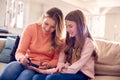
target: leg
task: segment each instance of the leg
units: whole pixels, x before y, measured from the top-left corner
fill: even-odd
[[[79,72],[75,74],[66,74],[68,73],[60,74],[52,74],[47,76],[45,80],[88,80],[88,77],[81,72]]]
[[[36,72],[32,70],[26,69],[25,70],[21,72],[21,73],[17,78],[16,80],[32,80],[33,74],[34,76]]]
[[[19,62],[15,61],[14,61],[10,63],[6,66],[1,74],[1,80],[16,80],[16,79],[21,72],[22,70],[23,72],[24,68]]]
[[[45,79],[47,75],[48,74],[37,74],[35,75],[34,75],[32,80],[45,80]]]

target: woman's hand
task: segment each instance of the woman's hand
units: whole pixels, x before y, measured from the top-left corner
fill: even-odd
[[[50,74],[57,73],[57,68],[45,69],[37,68],[32,66],[28,66],[28,68],[35,71],[39,73],[46,74]]]
[[[26,57],[22,57],[19,62],[23,65],[25,66],[28,62],[29,64],[29,61],[27,57],[25,56]]]
[[[47,73],[46,70],[40,69],[42,68],[37,68],[32,66],[28,66],[28,68],[35,71],[39,73],[46,74]]]
[[[48,62],[47,64],[47,62],[43,62],[41,63],[39,68],[42,69],[47,69]]]
[[[39,68],[42,69],[47,69],[51,68],[49,64],[47,63],[49,62],[43,62],[41,63]]]

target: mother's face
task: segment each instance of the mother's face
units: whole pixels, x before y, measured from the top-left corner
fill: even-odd
[[[42,29],[45,34],[50,34],[55,31],[56,27],[56,23],[55,20],[51,19],[53,18],[48,17],[44,17],[43,21],[42,22]]]
[[[65,20],[66,25],[66,29],[70,37],[74,37],[77,36],[77,26],[76,22],[68,20]]]

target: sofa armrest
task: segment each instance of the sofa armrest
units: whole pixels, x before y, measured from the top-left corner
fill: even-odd
[[[1,52],[5,44],[6,39],[2,38],[0,38],[0,52]]]
[[[0,73],[1,73],[7,64],[8,63],[4,63],[0,62]]]

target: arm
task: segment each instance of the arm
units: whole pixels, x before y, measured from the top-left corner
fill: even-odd
[[[57,72],[57,69],[56,68],[46,69],[42,69],[31,66],[28,66],[29,69],[34,70],[39,73],[46,74],[53,74]]]
[[[92,40],[88,38],[87,38],[84,45],[83,49],[81,53],[81,58],[77,61],[67,68],[62,70],[62,73],[73,73],[74,74],[80,70],[87,62],[92,55],[93,49],[94,51],[94,46]]]
[[[30,44],[31,38],[31,33],[30,35],[31,31],[31,26],[30,25],[26,27],[22,34],[18,48],[16,52],[15,58],[16,56],[17,61],[20,61],[21,58],[25,57],[26,52]]]
[[[64,63],[65,61],[65,54],[63,49],[60,53],[57,66],[58,66]]]
[[[57,72],[58,70],[58,68],[54,68],[56,67],[49,69],[36,69],[37,72],[45,74],[52,74]],[[57,59],[58,63],[57,67],[61,68],[59,67],[64,66],[64,53],[65,52],[61,51],[59,56],[56,56],[59,57],[59,61],[58,58]],[[49,64],[57,60],[53,59]],[[58,53],[57,52],[57,54],[58,54]],[[63,64],[63,65],[62,66],[62,64]]]
[[[59,55],[59,53],[55,52],[53,58],[48,64],[48,68],[53,68],[57,66]]]
[[[66,56],[64,55],[64,49],[65,49],[65,42],[64,45],[63,44],[59,52],[59,55],[57,55],[56,59],[57,58],[57,65],[55,65],[55,67],[61,64],[61,63],[64,63],[64,57]],[[55,56],[52,61],[50,62],[50,64],[53,63],[56,61]],[[58,54],[58,53],[55,54],[56,57],[56,54]]]

